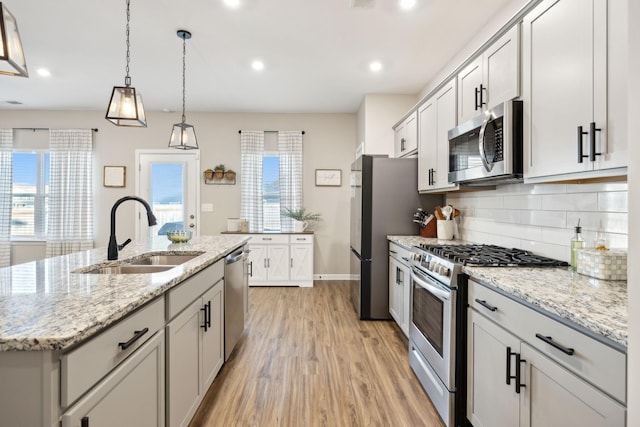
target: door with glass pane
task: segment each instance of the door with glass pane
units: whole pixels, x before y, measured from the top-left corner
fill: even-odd
[[[161,238],[165,238],[167,231],[176,230],[191,230],[195,236],[199,234],[199,219],[197,215],[197,211],[199,192],[199,152],[177,152],[173,150],[136,150],[138,173],[136,177],[137,195],[148,201],[157,219],[157,225],[153,227],[148,227],[146,215],[139,206],[136,227],[136,234],[138,239],[152,240]]]

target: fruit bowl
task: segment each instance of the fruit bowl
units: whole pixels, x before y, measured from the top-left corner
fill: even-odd
[[[173,243],[187,243],[192,237],[192,232],[190,231],[185,231],[183,230],[179,231],[175,230],[177,231],[168,231],[166,235],[169,240]]]

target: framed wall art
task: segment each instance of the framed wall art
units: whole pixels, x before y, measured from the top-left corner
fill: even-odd
[[[315,186],[341,187],[341,169],[315,169]]]
[[[125,187],[126,179],[126,166],[104,166],[103,179],[103,187]]]

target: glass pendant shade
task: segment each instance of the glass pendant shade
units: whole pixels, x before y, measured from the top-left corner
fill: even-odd
[[[113,89],[110,101],[106,115],[106,119],[118,126],[147,127],[147,123],[142,100],[142,95],[134,87],[128,86],[116,86]]]
[[[28,77],[28,71],[16,20],[6,7],[0,1],[0,75],[6,75]]]
[[[187,150],[199,148],[197,142],[194,126],[188,124],[184,123],[178,123],[173,125],[170,141],[168,147],[173,148]]]

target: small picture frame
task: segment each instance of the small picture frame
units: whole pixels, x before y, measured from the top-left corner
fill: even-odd
[[[341,169],[315,169],[315,185],[321,187],[321,186],[330,187],[340,187],[342,183],[341,180]]]
[[[126,166],[104,166],[103,179],[103,187],[125,187],[126,179]]]

